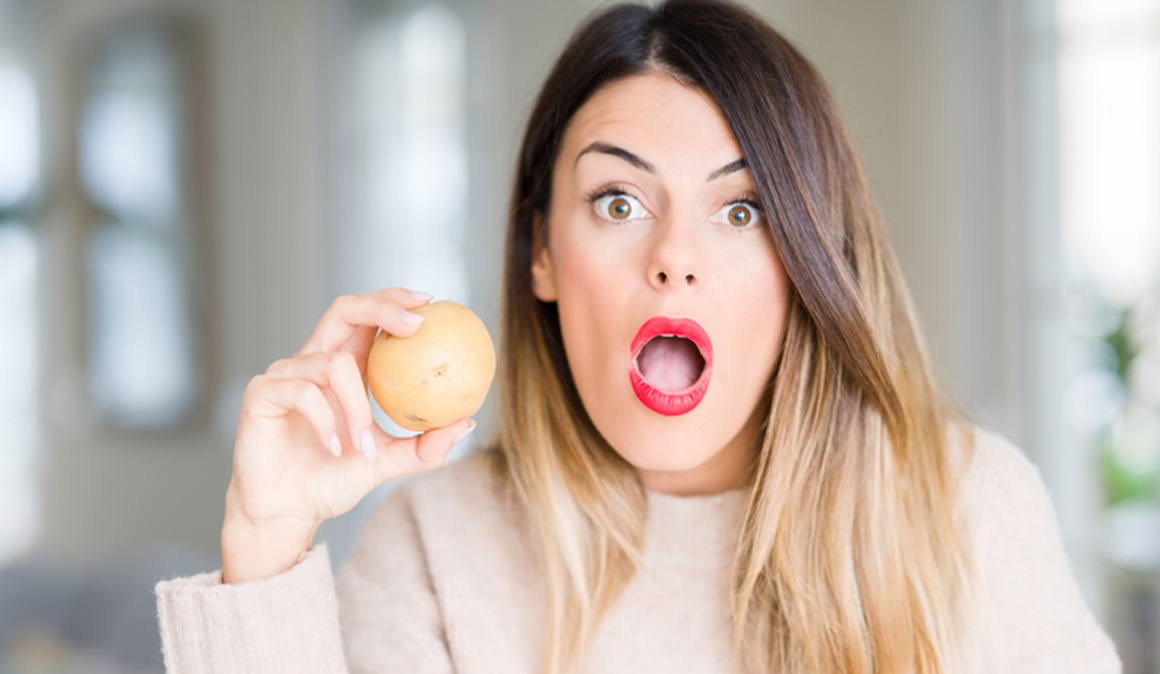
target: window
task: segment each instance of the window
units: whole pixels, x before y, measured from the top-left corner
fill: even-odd
[[[102,34],[88,72],[78,126],[78,169],[83,200],[87,207],[87,344],[88,394],[94,410],[107,425],[125,428],[168,427],[188,418],[202,389],[197,317],[198,245],[191,192],[190,91],[189,63],[180,28],[175,22],[150,20],[129,23]]]
[[[1060,155],[1062,244],[1071,302],[1071,324],[1079,336],[1083,372],[1070,391],[1069,407],[1081,430],[1099,444],[1104,455],[1106,500],[1110,504],[1153,496],[1160,473],[1160,358],[1157,329],[1160,319],[1156,304],[1160,299],[1160,114],[1160,1],[1106,2],[1090,0],[1061,0],[1059,7],[1060,39]]]
[[[1108,602],[1110,627],[1128,672],[1153,672],[1160,666],[1154,644],[1160,636],[1155,618],[1160,610],[1160,271],[1160,3],[1156,0],[1058,0],[1058,59],[1061,245],[1068,293],[1067,320],[1073,336],[1076,375],[1066,395],[1068,416],[1079,442],[1098,456],[1106,527],[1100,547],[1112,571]]]

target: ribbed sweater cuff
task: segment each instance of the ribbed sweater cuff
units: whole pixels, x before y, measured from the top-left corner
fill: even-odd
[[[339,674],[345,671],[334,581],[325,544],[319,544],[303,555],[295,566],[283,573],[266,579],[229,585],[222,584],[220,571],[159,582],[155,588],[162,645],[168,674],[197,674],[213,672],[260,673],[318,672]]]

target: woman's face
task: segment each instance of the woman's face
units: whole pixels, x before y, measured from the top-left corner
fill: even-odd
[[[788,283],[738,144],[721,112],[709,96],[658,72],[621,79],[599,90],[569,121],[554,168],[546,241],[537,240],[533,264],[533,288],[538,300],[557,303],[568,364],[585,408],[598,429],[616,451],[637,469],[645,486],[674,494],[714,493],[744,484],[746,467],[760,441],[765,409],[757,409],[781,344],[787,312]]]

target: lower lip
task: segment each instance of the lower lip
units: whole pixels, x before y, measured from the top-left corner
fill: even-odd
[[[649,384],[643,377],[635,365],[630,369],[630,381],[637,398],[649,409],[659,414],[669,416],[676,416],[686,414],[692,410],[699,404],[706,394],[709,382],[710,368],[708,362],[697,381],[684,391],[672,392],[665,392]]]

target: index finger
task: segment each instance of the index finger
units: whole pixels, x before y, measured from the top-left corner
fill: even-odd
[[[323,351],[343,350],[352,352],[369,350],[370,344],[379,328],[391,334],[402,337],[411,336],[417,331],[422,318],[407,311],[427,304],[432,299],[430,295],[401,288],[393,288],[370,293],[355,295],[342,295],[335,299],[322,317],[304,346],[296,355],[300,356]]]

